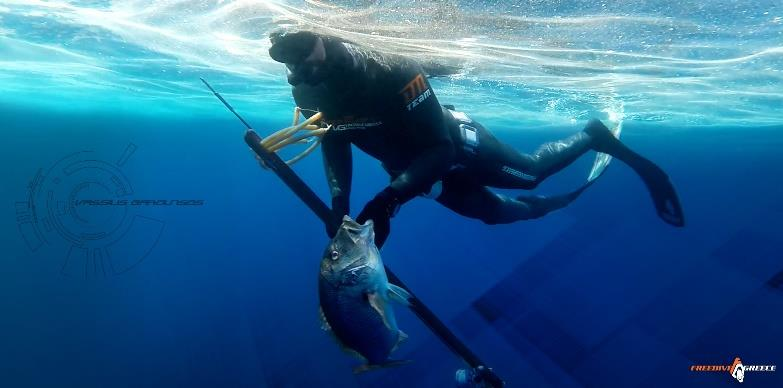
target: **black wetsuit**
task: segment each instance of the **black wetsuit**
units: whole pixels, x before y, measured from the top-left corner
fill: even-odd
[[[436,200],[459,214],[492,224],[505,223],[539,217],[570,202],[571,197],[536,197],[512,199],[492,192],[486,187],[532,189],[548,176],[566,166],[590,148],[590,136],[581,132],[563,141],[546,144],[533,155],[522,154],[498,140],[480,124],[465,115],[442,107],[429,83],[424,69],[418,63],[403,57],[377,54],[327,37],[324,41],[329,56],[341,55],[341,63],[325,82],[315,85],[300,83],[294,86],[293,94],[298,107],[322,112],[324,121],[333,127],[324,137],[322,146],[326,171],[333,200],[333,208],[338,216],[348,214],[352,167],[351,144],[382,162],[392,178],[390,185],[400,196],[402,203],[418,195],[443,188]],[[379,244],[385,240],[384,231],[377,231]]]
[[[486,187],[532,189],[549,176],[568,165],[590,149],[610,153],[627,163],[638,172],[650,189],[660,215],[668,211],[664,207],[674,208],[676,217],[664,220],[680,227],[682,222],[679,203],[665,173],[656,166],[618,142],[600,121],[591,119],[584,130],[564,140],[545,144],[533,154],[524,154],[499,141],[485,128],[462,113],[442,107],[430,85],[424,68],[417,62],[400,56],[379,54],[329,36],[322,36],[328,64],[318,70],[327,75],[320,83],[293,82],[289,72],[289,83],[294,84],[293,95],[299,108],[322,112],[324,122],[333,126],[323,138],[323,156],[334,209],[337,216],[348,214],[352,169],[351,143],[380,161],[392,179],[390,185],[375,200],[390,192],[398,206],[416,196],[430,193],[440,203],[460,214],[492,224],[505,223],[540,217],[555,209],[562,208],[579,195],[584,187],[568,195],[549,197],[538,196],[510,198],[493,192]],[[376,241],[380,247],[389,234],[388,213],[385,226],[376,221]],[[370,201],[362,213],[379,214],[367,209],[373,207]],[[657,199],[655,187],[664,187]],[[305,47],[304,57],[312,45],[309,41]],[[275,54],[279,57],[285,51],[279,50]],[[357,221],[364,222],[361,213]]]

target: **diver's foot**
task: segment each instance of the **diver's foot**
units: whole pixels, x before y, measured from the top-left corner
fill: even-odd
[[[603,124],[599,119],[590,119],[583,131],[588,134],[592,140],[591,144],[591,148],[596,151],[606,153],[612,155],[622,151],[624,151],[625,146],[615,136],[610,129]]]
[[[667,174],[661,168],[651,161],[638,154],[626,146],[600,121],[592,118],[587,124],[584,130],[591,139],[591,149],[611,155],[631,167],[642,179],[651,195],[654,205],[659,216],[664,222],[677,227],[685,226],[684,216],[678,196]]]
[[[642,179],[651,195],[658,216],[665,222],[676,227],[683,227],[685,223],[683,211],[677,194],[667,174],[658,166],[654,163],[646,159],[640,157],[632,166]]]

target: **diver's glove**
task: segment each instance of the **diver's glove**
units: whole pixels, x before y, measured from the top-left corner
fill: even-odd
[[[380,248],[384,243],[390,232],[390,220],[397,212],[402,203],[398,192],[391,187],[387,187],[368,202],[358,216],[356,221],[361,224],[371,219],[374,223],[375,239],[376,245]]]

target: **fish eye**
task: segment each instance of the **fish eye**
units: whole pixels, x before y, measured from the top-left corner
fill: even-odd
[[[340,255],[338,251],[337,250],[333,250],[332,252],[331,250],[331,259],[334,260],[338,260]]]

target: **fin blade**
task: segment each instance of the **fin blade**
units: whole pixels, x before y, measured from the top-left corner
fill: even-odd
[[[606,169],[611,161],[613,157],[608,154],[597,152],[593,165],[587,179],[586,185],[590,184],[603,174]],[[615,138],[619,139],[621,134],[622,126],[622,121],[620,121],[610,130],[615,137]]]
[[[659,166],[647,159],[638,155],[634,155],[636,158],[630,166],[635,170],[645,184],[651,196],[658,215],[665,222],[676,227],[682,227],[685,225],[684,214],[676,191],[668,176]]]

